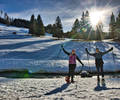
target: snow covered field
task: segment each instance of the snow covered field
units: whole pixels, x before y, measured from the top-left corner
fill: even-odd
[[[47,34],[47,36],[41,38],[37,37],[33,37],[28,35],[28,29],[12,27],[10,25],[9,27],[2,25],[0,25],[0,70],[4,70],[15,69],[19,70],[20,69],[27,69],[31,72],[67,72],[68,70],[68,56],[63,53],[65,52],[61,51],[61,44],[64,44],[65,49],[71,52],[72,49],[76,49],[78,55],[85,65],[86,66],[85,69],[89,69],[89,65],[91,70],[95,70],[94,59],[93,57],[89,57],[89,63],[88,61],[87,55],[85,51],[86,46],[88,48],[90,52],[94,52],[96,46],[100,48],[101,51],[103,51],[107,50],[112,47],[114,47],[114,51],[104,56],[104,62],[105,60],[104,69],[107,71],[115,71],[120,70],[120,44],[119,44],[115,42],[107,41],[107,40],[103,42],[97,42],[91,41],[93,42],[89,42],[81,41],[83,42],[70,41],[69,39],[63,40],[57,40],[53,39],[50,35]],[[78,67],[77,67],[76,71],[78,71],[81,69],[81,65],[78,63],[77,62]],[[15,32],[18,34],[13,34],[13,32]],[[114,57],[114,61],[113,59]]]
[[[12,27],[7,27],[3,25],[0,25],[0,71],[5,70],[9,70],[16,69],[14,70],[28,69],[30,73],[35,72],[52,72],[63,73],[68,71],[68,58],[61,49],[61,44],[64,44],[65,49],[69,51],[69,53],[72,49],[76,49],[78,55],[85,65],[84,69],[88,70],[90,65],[90,70],[95,70],[94,59],[93,57],[89,57],[89,61],[88,63],[88,58],[84,48],[88,48],[90,52],[94,52],[96,47],[96,46],[100,48],[101,52],[107,50],[112,47],[114,47],[114,51],[104,56],[104,63],[105,61],[104,67],[105,71],[116,71],[120,70],[120,44],[109,40],[105,40],[104,42],[95,42],[93,41],[89,42],[81,41],[83,42],[72,41],[68,39],[62,40],[56,40],[51,37],[50,34],[46,34],[47,36],[41,38],[39,37],[33,37],[27,34],[28,33],[28,29]],[[90,78],[81,78],[78,75],[75,79],[76,82],[73,84],[65,84],[64,77],[56,78],[33,79],[32,78],[24,79],[12,79],[4,78],[0,77],[0,100],[120,100],[120,78],[110,78],[110,76],[105,76],[106,82],[106,86],[97,86],[96,81],[96,77]],[[78,67],[77,67],[76,71],[79,71],[81,68],[79,63],[77,63]],[[13,34],[13,32],[16,32],[17,34]]]
[[[106,76],[106,86],[97,86],[96,83],[96,77],[90,78],[80,78],[80,76],[77,76],[75,79],[76,82],[73,84],[66,84],[63,77],[59,78],[55,78],[47,79],[49,78],[43,79],[14,79],[0,78],[0,100],[120,100],[120,79],[116,78],[110,78]]]

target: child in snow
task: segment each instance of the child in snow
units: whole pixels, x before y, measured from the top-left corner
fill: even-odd
[[[104,62],[103,61],[102,56],[113,50],[113,47],[107,51],[103,52],[101,52],[97,47],[96,49],[96,53],[89,53],[87,48],[85,49],[87,53],[88,54],[95,57],[95,61],[97,72],[98,73],[97,76],[97,80],[98,84],[100,81],[99,74],[100,76],[100,72],[101,70],[102,77],[102,81],[104,84],[104,75],[103,66]]]
[[[65,54],[66,53],[69,57],[69,72],[68,77],[71,77],[71,81],[73,84],[74,80],[74,74],[76,66],[76,58],[82,65],[83,67],[84,65],[81,61],[76,54],[75,50],[71,50],[73,51],[70,53],[66,51],[63,47],[63,45],[61,46]]]

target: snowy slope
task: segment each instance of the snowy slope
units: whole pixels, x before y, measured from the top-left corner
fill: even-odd
[[[88,61],[87,55],[85,51],[86,46],[88,48],[90,52],[94,52],[96,46],[100,48],[101,51],[104,51],[110,49],[108,48],[114,47],[114,53],[117,54],[113,56],[113,53],[110,53],[104,56],[104,60],[105,64],[104,65],[104,69],[107,71],[113,71],[120,70],[120,53],[119,55],[120,49],[120,44],[119,44],[115,42],[108,41],[102,42],[88,42],[82,41],[84,42],[78,42],[72,41],[68,39],[64,40],[56,40],[51,37],[51,35],[47,34],[47,36],[41,38],[39,37],[33,37],[28,35],[28,29],[12,27],[8,27],[1,24],[0,27],[1,31],[0,32],[0,70],[13,69],[27,69],[31,72],[40,72],[38,71],[45,72],[67,72],[68,70],[68,56],[63,53],[65,52],[61,51],[61,44],[64,44],[66,50],[70,52],[73,48],[76,49],[78,55],[85,65],[86,67],[83,69],[89,69],[89,65],[91,70],[95,70],[94,58],[92,57],[89,58],[89,64]],[[81,69],[81,66],[78,62],[77,64],[78,66],[76,70],[78,70],[77,71]],[[16,32],[17,34],[15,35],[11,33]],[[114,57],[115,61],[114,63],[113,59]]]

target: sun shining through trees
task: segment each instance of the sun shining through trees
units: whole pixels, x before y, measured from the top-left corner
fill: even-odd
[[[105,18],[107,12],[103,9],[95,8],[93,9],[92,7],[92,9],[84,11],[83,12],[79,21],[79,19],[76,19],[73,25],[72,30],[74,36],[74,33],[78,33],[76,37],[79,38],[81,38],[89,40],[91,39],[91,40],[95,39],[96,40],[102,40],[103,30],[103,22],[107,21],[106,20],[106,16]]]
[[[73,37],[79,39],[92,40],[102,40],[107,37],[108,33],[106,32],[109,32],[109,26],[106,25],[109,24],[110,17],[113,11],[118,9],[118,7],[112,7],[107,4],[105,7],[99,7],[95,6],[88,9],[87,7],[87,10],[82,12],[81,16],[75,20],[72,27],[72,31],[69,33],[68,33],[70,37],[71,37],[75,36]],[[114,19],[112,22],[115,21]]]
[[[104,15],[104,11],[94,10],[90,12],[90,24],[91,24],[93,28],[97,28],[96,27],[99,23],[100,22],[106,21],[105,20]]]

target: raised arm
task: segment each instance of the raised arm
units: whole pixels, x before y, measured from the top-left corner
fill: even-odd
[[[69,57],[70,53],[65,50],[62,44],[61,46],[65,54],[67,54]]]
[[[102,52],[102,55],[106,54],[113,50],[113,46],[112,48],[104,52]]]
[[[82,65],[83,67],[84,65],[81,60],[80,60],[78,56],[77,55],[77,59]]]
[[[90,53],[86,47],[85,51],[88,52],[86,53],[92,56],[96,56],[95,55],[94,53]]]

